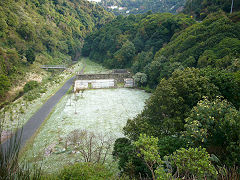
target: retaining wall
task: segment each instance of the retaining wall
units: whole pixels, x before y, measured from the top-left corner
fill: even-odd
[[[84,89],[96,89],[109,88],[113,88],[117,87],[116,85],[116,81],[113,79],[101,79],[97,80],[76,80],[75,83],[74,88],[74,92],[77,92]]]
[[[131,78],[131,73],[127,72],[129,73],[120,73],[104,74],[80,74],[76,75],[76,80],[90,80],[105,79],[113,79],[117,81],[117,83],[124,83],[124,79],[129,78]]]

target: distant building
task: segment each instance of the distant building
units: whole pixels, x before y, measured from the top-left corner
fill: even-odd
[[[123,11],[121,10],[126,10],[128,8],[126,7],[119,7],[118,10]]]
[[[93,2],[97,2],[98,3],[102,1],[100,0],[89,0],[87,1]]]
[[[117,9],[119,7],[117,6],[107,6],[107,8],[112,9]]]

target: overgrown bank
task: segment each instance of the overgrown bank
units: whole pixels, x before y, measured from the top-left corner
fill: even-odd
[[[0,14],[1,18],[0,23],[0,81],[1,85],[0,92],[0,97],[2,102],[6,99],[12,99],[18,91],[17,89],[13,94],[7,94],[8,90],[18,85],[22,88],[21,84],[29,80],[26,78],[26,74],[31,72],[42,73],[40,66],[44,64],[71,64],[72,60],[78,60],[83,42],[86,34],[99,27],[111,20],[113,16],[102,8],[86,1],[68,0],[64,1],[46,0],[5,0],[0,2]]]

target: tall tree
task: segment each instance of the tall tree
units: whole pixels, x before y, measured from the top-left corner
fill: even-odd
[[[235,0],[232,0],[231,9],[230,14],[232,14],[233,7],[234,1]]]

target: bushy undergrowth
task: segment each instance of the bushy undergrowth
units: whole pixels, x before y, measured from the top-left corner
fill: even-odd
[[[99,179],[100,180],[111,179],[115,179],[113,173],[103,165],[99,164],[85,163],[76,163],[76,164],[69,166],[64,167],[64,170],[63,168],[57,176],[56,174],[56,179],[65,180],[73,180],[77,179],[82,180],[95,180]]]
[[[39,85],[40,84],[36,81],[31,81],[27,82],[24,86],[23,91],[24,89],[24,93],[26,93],[31,90],[33,90],[33,89],[38,87]]]

